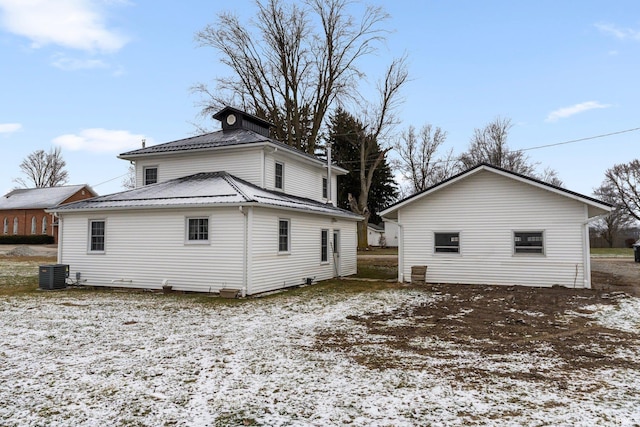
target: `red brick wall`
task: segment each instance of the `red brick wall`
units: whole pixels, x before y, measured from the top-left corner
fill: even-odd
[[[57,220],[53,215],[44,211],[44,209],[23,209],[19,210],[0,210],[0,235],[42,235],[42,219],[47,216],[47,221],[46,234],[54,237],[54,241],[57,242],[57,226],[54,228],[53,223]],[[81,189],[65,200],[62,204],[68,203],[96,196],[87,189]],[[36,217],[36,224],[35,233],[32,233],[32,218]],[[14,233],[14,219],[18,218],[18,224],[17,233]],[[8,223],[7,231],[5,234],[4,225],[5,217]]]

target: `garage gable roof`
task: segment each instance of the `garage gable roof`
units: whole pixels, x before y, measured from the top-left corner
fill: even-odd
[[[589,218],[601,215],[612,211],[612,205],[594,198],[553,185],[537,179],[488,164],[482,163],[461,173],[447,179],[437,184],[387,207],[379,215],[389,219],[397,217],[397,211],[401,208],[405,206],[430,195],[435,192],[440,191],[457,182],[468,178],[482,171],[488,171],[553,193],[584,203],[589,207],[588,212]]]

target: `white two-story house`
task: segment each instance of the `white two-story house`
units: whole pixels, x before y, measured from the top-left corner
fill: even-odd
[[[223,122],[221,131],[147,147],[121,154],[119,158],[133,162],[136,170],[136,189],[90,199],[51,209],[58,217],[60,231],[58,263],[70,265],[70,275],[86,285],[158,289],[167,284],[175,291],[217,292],[221,289],[235,289],[248,295],[356,273],[357,222],[361,217],[337,207],[335,201],[337,176],[347,171],[270,138],[269,122],[227,106],[213,117]]]

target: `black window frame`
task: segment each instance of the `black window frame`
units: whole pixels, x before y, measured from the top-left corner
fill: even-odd
[[[106,249],[106,219],[93,219],[89,221],[89,252],[96,253],[104,253]]]
[[[143,168],[143,185],[149,185],[154,184],[158,182],[158,167],[156,166],[149,166]],[[156,176],[151,179],[150,180],[147,173],[151,171],[155,171],[155,175]]]
[[[513,250],[515,255],[545,255],[545,235],[544,231],[536,230],[538,231],[513,231]]]
[[[445,254],[460,254],[460,232],[434,232],[434,253]]]

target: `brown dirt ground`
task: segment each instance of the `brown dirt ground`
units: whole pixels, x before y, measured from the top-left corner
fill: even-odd
[[[381,369],[404,366],[408,353],[416,359],[436,357],[441,361],[449,359],[461,378],[484,375],[480,368],[472,366],[456,366],[459,351],[472,351],[489,358],[500,359],[515,354],[529,354],[561,361],[559,369],[542,368],[523,373],[519,372],[503,374],[515,379],[538,380],[553,383],[555,387],[565,388],[573,370],[614,367],[640,368],[640,362],[622,357],[618,351],[628,349],[635,351],[640,343],[640,334],[629,333],[600,326],[587,316],[591,313],[589,306],[595,304],[617,304],[619,300],[640,294],[640,264],[627,259],[604,259],[592,261],[592,281],[595,289],[539,288],[515,286],[430,285],[415,288],[433,292],[435,298],[427,304],[397,308],[380,314],[369,314],[349,317],[364,326],[375,342],[383,341],[389,351],[383,356],[376,353],[367,353],[367,342],[355,342],[348,332],[338,333],[329,330],[319,338],[318,347],[347,352],[355,346],[360,348],[354,357],[356,361],[369,367]],[[426,346],[418,344],[426,339],[430,344]],[[420,368],[420,364],[411,363],[412,367]],[[423,369],[428,368],[426,360]]]

